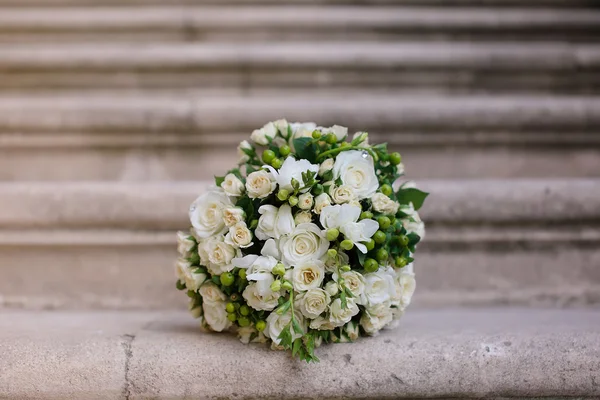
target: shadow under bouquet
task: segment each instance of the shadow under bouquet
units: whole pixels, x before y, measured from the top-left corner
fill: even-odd
[[[370,145],[367,132],[357,132],[349,140],[347,127],[319,127],[312,123],[291,123],[278,119],[253,132],[249,141],[244,141],[238,146],[239,166],[216,178],[214,186],[195,200],[189,210],[191,231],[178,233],[177,289],[186,290],[190,300],[190,310],[206,330],[217,331],[235,330],[243,342],[270,342],[273,349],[286,349],[304,361],[318,361],[314,351],[321,343],[355,341],[360,335],[375,335],[381,329],[395,326],[409,304],[416,286],[413,262],[416,246],[424,236],[424,225],[417,212],[428,195],[410,182],[401,185],[397,182],[404,170],[399,153],[388,153],[386,144]]]

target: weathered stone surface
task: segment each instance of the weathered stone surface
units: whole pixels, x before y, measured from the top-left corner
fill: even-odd
[[[353,344],[326,345],[316,350],[321,363],[308,365],[292,360],[284,353],[271,351],[259,345],[244,346],[233,335],[200,333],[196,321],[184,313],[63,313],[3,312],[0,316],[0,372],[0,397],[41,399],[148,398],[248,399],[253,398],[394,398],[451,397],[484,398],[574,397],[597,398],[600,394],[597,378],[600,371],[600,313],[596,310],[561,311],[506,309],[450,310],[435,311],[408,311],[397,330],[386,331],[376,338],[362,339]]]

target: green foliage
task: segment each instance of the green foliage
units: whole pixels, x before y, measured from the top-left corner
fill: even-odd
[[[400,188],[396,193],[397,201],[401,204],[408,204],[412,202],[413,206],[415,210],[419,210],[422,206],[425,200],[429,193],[420,190],[416,188],[405,188],[407,189]]]
[[[306,137],[302,137],[293,139],[294,148],[299,159],[306,159],[312,163],[316,162],[318,150],[317,146],[312,138]]]

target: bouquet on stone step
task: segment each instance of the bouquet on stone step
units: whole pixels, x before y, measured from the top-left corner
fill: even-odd
[[[217,332],[235,330],[243,342],[271,342],[272,349],[290,349],[292,355],[307,361],[318,361],[313,350],[322,343],[355,341],[360,335],[375,335],[381,329],[395,326],[409,304],[415,288],[413,259],[417,244],[424,236],[424,225],[417,212],[428,195],[410,182],[401,185],[397,182],[404,170],[399,153],[388,153],[386,144],[370,145],[367,132],[357,132],[348,140],[348,129],[342,126],[320,127],[312,123],[290,123],[279,119],[254,131],[249,139],[239,145],[239,166],[214,179],[216,185],[196,199],[190,207],[189,214],[192,226],[189,233],[178,232],[177,287],[190,297],[190,310],[205,329]]]

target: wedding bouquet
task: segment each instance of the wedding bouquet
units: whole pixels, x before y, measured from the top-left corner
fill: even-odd
[[[188,291],[191,311],[205,329],[215,331],[236,330],[242,342],[271,342],[274,349],[291,349],[292,354],[306,361],[318,361],[313,350],[323,342],[352,342],[362,335],[375,335],[381,328],[394,326],[409,304],[415,288],[413,257],[417,243],[424,238],[424,225],[417,212],[427,195],[410,182],[400,185],[396,182],[403,173],[400,154],[388,152],[385,144],[370,145],[367,132],[358,132],[348,141],[347,128],[339,126],[319,127],[312,123],[291,123],[278,119],[251,133],[251,142],[243,141],[238,148],[239,166],[216,178],[215,186],[195,200],[188,211],[192,227],[189,233],[178,232],[177,289]]]

